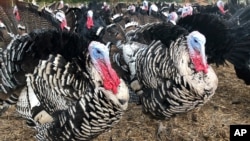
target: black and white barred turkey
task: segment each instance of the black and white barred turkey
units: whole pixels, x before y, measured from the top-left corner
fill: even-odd
[[[250,53],[250,34],[249,36],[250,28],[249,15],[250,7],[245,7],[247,8],[241,9],[237,12],[228,20],[223,19],[219,16],[214,15],[210,14],[194,14],[191,16],[186,16],[185,18],[181,18],[177,23],[177,25],[182,26],[190,32],[197,30],[203,34],[204,34],[207,40],[206,45],[206,54],[208,58],[208,63],[214,63],[217,65],[224,65],[227,61],[233,64],[236,72],[237,77],[244,80],[245,84],[250,85],[250,71],[249,67],[250,59],[249,57]]]
[[[38,6],[28,2],[20,1],[16,0],[15,3],[16,5],[14,11],[15,15],[18,15],[16,19],[19,21],[20,25],[24,26],[27,33],[28,33],[36,29],[42,29],[40,28],[47,29],[52,29],[65,30],[69,30],[69,26],[68,28],[67,23],[66,17],[64,11],[60,10],[56,10],[52,11],[52,10],[45,7],[41,9]]]
[[[28,120],[29,125],[34,127],[37,131],[36,139],[40,140],[90,140],[107,130],[113,127],[121,118],[128,105],[129,96],[127,87],[121,78],[119,78],[111,66],[109,56],[108,47],[101,43],[94,41],[89,41],[79,37],[76,33],[64,32],[53,30],[36,30],[26,35],[13,40],[4,52],[4,59],[1,70],[2,74],[2,80],[6,80],[8,88],[13,91],[19,89],[21,94],[17,104],[17,110],[22,116]]]
[[[214,95],[218,82],[217,76],[213,70],[207,63],[205,52],[205,48],[206,38],[200,32],[196,31],[190,33],[182,27],[171,24],[163,23],[151,23],[153,24],[148,24],[137,30],[135,34],[131,40],[122,43],[118,46],[122,49],[122,56],[128,67],[128,71],[130,75],[131,85],[132,89],[140,95],[144,111],[154,116],[154,117],[167,119],[176,114],[183,113],[203,105]]]
[[[176,25],[165,23],[153,23],[142,26],[136,30],[128,37],[117,43],[117,53],[111,56],[114,67],[120,68],[120,70],[124,70],[121,76],[126,76],[128,81],[131,81],[131,86],[142,98],[142,103],[145,110],[156,117],[163,118],[168,118],[176,114],[185,112],[200,106],[207,102],[215,92],[218,82],[217,78],[212,69],[205,64],[215,63],[220,66],[228,61],[235,66],[237,75],[247,83],[249,82],[249,75],[239,76],[237,70],[244,69],[246,70],[249,63],[250,46],[249,37],[249,22],[240,25],[230,26],[228,22],[215,15],[205,14],[194,14],[191,16],[187,16],[179,20]],[[192,44],[194,48],[191,47]]]
[[[40,10],[38,6],[31,3],[16,0],[14,8],[10,5],[12,1],[0,1],[0,7],[1,13],[0,15],[2,26],[0,30],[1,44],[2,49],[5,50],[12,39],[19,38],[18,36],[21,35],[21,36],[36,29],[48,29],[67,30],[69,29],[64,12],[58,10],[52,12],[45,8],[41,9]],[[15,100],[17,100],[17,96],[19,95],[19,91],[13,91],[11,90],[15,84],[12,84],[12,80],[1,78],[1,82],[0,84],[1,88],[0,97],[0,109],[1,113],[11,105],[8,104],[15,104]],[[2,75],[7,72],[1,72],[1,76]],[[11,9],[11,14],[8,13]],[[1,56],[1,60],[5,60],[2,58]],[[12,87],[10,90],[9,87]],[[4,70],[4,68],[1,69]]]

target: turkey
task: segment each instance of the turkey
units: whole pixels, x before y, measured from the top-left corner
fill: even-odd
[[[101,9],[98,9],[98,7],[97,3],[93,2],[94,3],[89,3],[89,4],[88,8],[83,7],[81,8],[71,8],[67,11],[66,15],[67,19],[71,19],[70,20],[69,24],[72,25],[70,31],[78,33],[80,36],[88,38],[90,40],[95,40],[102,41],[102,38],[105,33],[106,28],[106,24],[105,21],[102,16],[103,13],[100,12]]]
[[[110,18],[112,14],[112,10],[110,6],[110,5],[105,2],[104,1],[100,11],[102,13],[102,17],[104,20],[106,25],[107,23],[107,25],[111,24],[111,22]]]
[[[13,5],[12,7],[10,1],[0,1],[0,18],[2,23],[6,26],[6,30],[10,33],[17,34],[17,26],[18,24],[13,13]]]
[[[90,29],[87,29],[87,24],[82,24],[84,21],[87,22],[85,15],[88,11],[90,14],[94,11],[90,10],[89,11],[85,10],[85,13],[84,12],[84,10],[77,8],[70,8],[70,9],[66,15],[66,18],[69,18],[69,22],[71,27],[70,30],[71,32],[75,32],[79,35],[84,38],[86,37],[90,40],[96,39],[97,40],[102,40],[102,38],[101,37],[105,29],[102,25],[101,27],[100,24],[105,26],[105,24],[103,24],[102,18],[97,16],[98,15],[92,16],[95,17],[93,26],[92,24]],[[23,84],[24,80],[22,77],[22,82],[19,82],[21,80],[16,80],[16,76],[23,75],[25,75],[23,73],[18,70],[13,69],[15,70],[10,70],[10,72],[6,71],[1,73],[2,76],[3,74],[3,78],[1,78],[1,87],[3,94],[0,94],[5,98],[0,98],[3,100],[0,107],[2,110],[0,113],[2,113],[8,108],[10,103],[14,104],[12,100],[8,103],[9,99],[14,99],[12,98],[17,99],[21,89],[16,90],[18,86],[19,88],[19,84]],[[33,12],[32,17],[35,18],[34,15],[39,13],[43,15],[39,15],[43,17],[38,17],[38,19],[40,19],[44,20],[44,25],[41,25],[43,29],[46,28],[54,28],[49,26],[51,23],[43,19],[48,19],[53,18],[52,13],[46,9],[42,9],[41,12],[34,8],[32,11],[30,7],[32,5],[29,3],[22,2],[18,2],[17,4],[20,8],[21,6],[21,11],[26,12]],[[11,64],[8,60],[6,55],[4,59],[5,63],[8,62],[8,64],[4,64],[2,70],[6,70],[8,68],[4,68]],[[13,76],[8,74],[9,73],[13,73],[17,73],[17,74]],[[99,32],[100,33],[100,37],[95,34]],[[63,15],[58,14],[59,17],[63,17]],[[95,21],[100,21],[99,24]],[[36,26],[35,29],[40,27]],[[24,37],[20,39],[27,38],[25,37]],[[26,5],[26,7],[24,6],[22,5]],[[110,36],[109,39],[111,39]],[[29,28],[32,29],[34,28]]]
[[[24,36],[22,36],[14,40],[8,47],[4,54],[11,59],[3,61],[5,66],[1,71],[6,73],[3,75],[5,78],[12,77],[11,81],[6,81],[15,85],[8,89],[20,89],[21,94],[17,104],[17,111],[25,118],[30,121],[28,123],[34,127],[38,132],[36,136],[38,140],[89,140],[97,136],[103,132],[111,128],[119,121],[127,107],[129,98],[128,89],[123,80],[119,78],[114,70],[112,69],[109,57],[108,47],[101,43],[94,41],[89,41],[79,37],[76,33],[62,32],[55,30],[36,30]]]
[[[5,27],[1,30],[1,34],[3,42],[3,48],[4,50],[13,38],[23,38],[16,35],[21,35],[25,36],[26,33],[36,29],[48,29],[67,30],[69,29],[64,12],[59,10],[52,13],[46,9],[42,9],[40,12],[38,6],[31,3],[24,2],[16,0],[16,5],[13,10],[15,15],[17,24],[11,20],[5,20],[9,17],[6,17],[7,14],[1,14],[5,18],[3,18],[7,25],[15,25],[17,29],[17,31],[13,30],[10,30],[13,32],[8,32]],[[20,84],[13,81],[17,80],[16,79],[16,76],[8,76],[10,75],[5,76],[10,72],[0,72],[2,78],[1,79],[1,85],[0,83],[1,89],[0,98],[3,104],[0,104],[0,109],[6,109],[6,105],[8,108],[10,102],[7,102],[9,98],[14,97],[19,94],[20,90],[16,91],[16,87]],[[8,62],[9,58],[4,58],[8,56],[4,56],[7,51],[3,51],[3,55],[2,53],[0,54],[5,57],[1,58],[1,64],[3,59],[4,62],[2,63],[4,63]],[[8,5],[1,2],[3,6],[3,11],[7,11],[8,7]],[[9,65],[3,64],[1,70],[5,70],[6,68],[5,67]],[[7,29],[12,29],[11,26],[7,26]],[[15,73],[20,73],[18,69]],[[13,70],[10,70],[11,74]],[[14,17],[13,13],[12,16]],[[14,104],[13,102],[10,103]],[[13,78],[14,80],[11,79]]]
[[[248,74],[250,73],[249,65],[250,59],[249,60],[250,52],[250,37],[249,33],[250,31],[248,19],[248,16],[245,16],[245,13],[249,13],[250,7],[245,8],[245,9],[235,13],[238,16],[233,15],[231,20],[225,20],[215,15],[207,14],[194,14],[191,16],[186,16],[185,18],[181,18],[176,24],[185,28],[190,32],[198,30],[200,32],[205,36],[207,40],[206,45],[206,52],[208,59],[208,63],[216,63],[217,65],[221,65],[226,64],[226,61],[228,61],[234,65],[236,73],[239,78],[244,80],[245,84],[250,85],[250,78]],[[239,21],[236,17],[237,16],[241,18]],[[236,24],[239,22],[240,20],[240,24]]]
[[[176,12],[172,12],[168,14],[167,18],[167,22],[169,22],[175,25],[176,25],[177,19],[178,21],[178,16]]]
[[[4,92],[4,97],[8,97],[12,95],[15,96],[15,95],[19,95],[20,89],[19,90],[20,85],[22,87],[25,83],[24,74],[25,74],[22,69],[24,68],[21,66],[16,67],[17,64],[13,65],[14,61],[10,61],[7,54],[10,53],[14,53],[11,55],[15,54],[14,56],[16,56],[15,52],[16,53],[17,53],[15,47],[11,48],[12,45],[14,46],[16,45],[11,44],[10,43],[10,48],[4,51],[3,52],[3,60],[1,69],[0,73],[1,75],[1,84],[0,84],[3,94]],[[25,12],[25,10],[31,10],[26,7],[21,6],[25,4],[30,7],[30,3],[23,3],[21,2],[17,4],[19,5],[17,6],[21,7],[21,12],[23,8]],[[29,36],[24,35],[24,37],[16,37],[17,39],[14,44],[20,41],[20,43],[22,39],[29,38]],[[4,110],[3,111],[6,109],[6,105],[9,105],[4,102],[2,103],[4,103],[0,108]],[[32,64],[32,63],[36,64],[38,63],[36,59],[34,60],[32,60],[30,64]],[[43,21],[49,25],[48,29],[49,28],[51,23],[50,23],[47,21]],[[35,10],[34,10],[35,13],[40,12]],[[44,56],[46,53],[46,56],[48,52],[44,52]],[[50,14],[46,14],[50,17],[51,17]],[[39,26],[37,27],[33,27],[35,28],[39,28]],[[42,26],[45,28],[46,30],[46,26]],[[94,38],[90,38],[88,39],[92,39]],[[20,68],[22,68],[21,70],[20,72]],[[17,55],[18,57],[20,54]],[[17,62],[20,61],[19,59]],[[46,12],[45,9],[44,12]],[[35,18],[37,17],[32,17]],[[22,53],[24,52],[19,52]]]
[[[195,7],[197,8],[197,12],[201,13],[205,13],[216,14],[221,16],[225,18],[229,18],[230,16],[230,14],[228,10],[229,10],[228,8],[222,0],[218,0],[215,4],[209,5],[196,5]]]
[[[45,28],[46,29],[52,29],[65,30],[69,30],[69,28],[67,25],[66,17],[64,12],[60,10],[51,11],[50,9],[44,8],[40,10],[38,6],[31,3],[25,2],[20,1],[16,0],[16,10],[15,10],[18,16],[17,20],[21,22],[19,23],[26,28],[26,30],[28,33],[35,29]]]
[[[7,28],[4,23],[0,21],[0,62],[2,65],[3,59],[3,49],[4,51],[7,47],[7,46],[15,36],[15,35],[9,32],[8,32]],[[5,91],[3,91],[3,87],[1,75],[0,76],[0,115],[6,110],[8,109],[9,105],[15,104],[15,103],[17,100],[16,94],[6,95]]]
[[[246,6],[243,4],[239,4],[240,2],[239,0],[237,4],[237,0],[228,0],[225,4],[223,0],[216,0],[218,1],[214,4],[210,5],[198,5],[200,4],[193,5],[193,8],[195,8],[197,13],[204,13],[211,14],[215,14],[220,17],[226,19],[230,19],[232,15],[233,15],[241,9],[245,8]]]
[[[120,59],[110,59],[115,64],[121,64],[119,61],[123,60],[127,67],[127,72],[129,75],[127,79],[130,83],[131,88],[141,97],[141,102],[143,106],[143,110],[157,118],[163,119],[167,119],[177,114],[186,112],[195,108],[200,107],[208,101],[214,94],[218,84],[218,80],[216,75],[212,68],[207,63],[205,52],[205,47],[206,39],[202,34],[197,31],[189,32],[185,28],[168,23],[152,23],[141,27],[140,29],[136,30],[134,35],[131,39],[118,44],[118,48],[121,48],[122,52],[120,55]]]

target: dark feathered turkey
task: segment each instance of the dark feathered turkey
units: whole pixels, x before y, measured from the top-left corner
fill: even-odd
[[[69,25],[73,25],[70,27],[72,28],[71,31],[73,31],[79,34],[80,36],[85,37],[91,40],[95,40],[102,41],[102,38],[105,32],[106,23],[105,22],[101,16],[101,14],[96,11],[91,9],[81,8],[82,9],[76,8],[70,8],[68,12],[66,14],[67,19],[70,19]],[[73,16],[73,20],[72,18]]]

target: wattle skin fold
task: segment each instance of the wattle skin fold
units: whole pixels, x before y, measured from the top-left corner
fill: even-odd
[[[87,28],[89,29],[94,26],[93,19],[91,17],[87,17]]]
[[[17,21],[20,21],[21,20],[19,12],[16,12],[15,15]]]
[[[68,21],[64,20],[62,21],[60,26],[62,30],[67,26],[67,22]]]
[[[120,83],[120,80],[117,74],[113,69],[114,68],[112,68],[110,63],[108,64],[104,64],[104,62],[103,62],[99,60],[100,61],[97,61],[99,67],[102,75],[104,88],[108,90],[111,90],[115,95],[118,91],[118,87]]]
[[[223,7],[219,7],[219,9],[224,15],[226,13]]]
[[[198,53],[194,53],[196,54],[190,56],[193,63],[195,67],[195,69],[197,72],[202,71],[206,74],[208,71],[208,65],[206,62],[204,65],[203,61],[203,57]]]

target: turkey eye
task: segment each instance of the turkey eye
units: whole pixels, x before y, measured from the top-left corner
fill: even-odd
[[[195,38],[194,41],[196,44],[198,42]]]
[[[98,49],[97,52],[99,55],[101,53]]]

